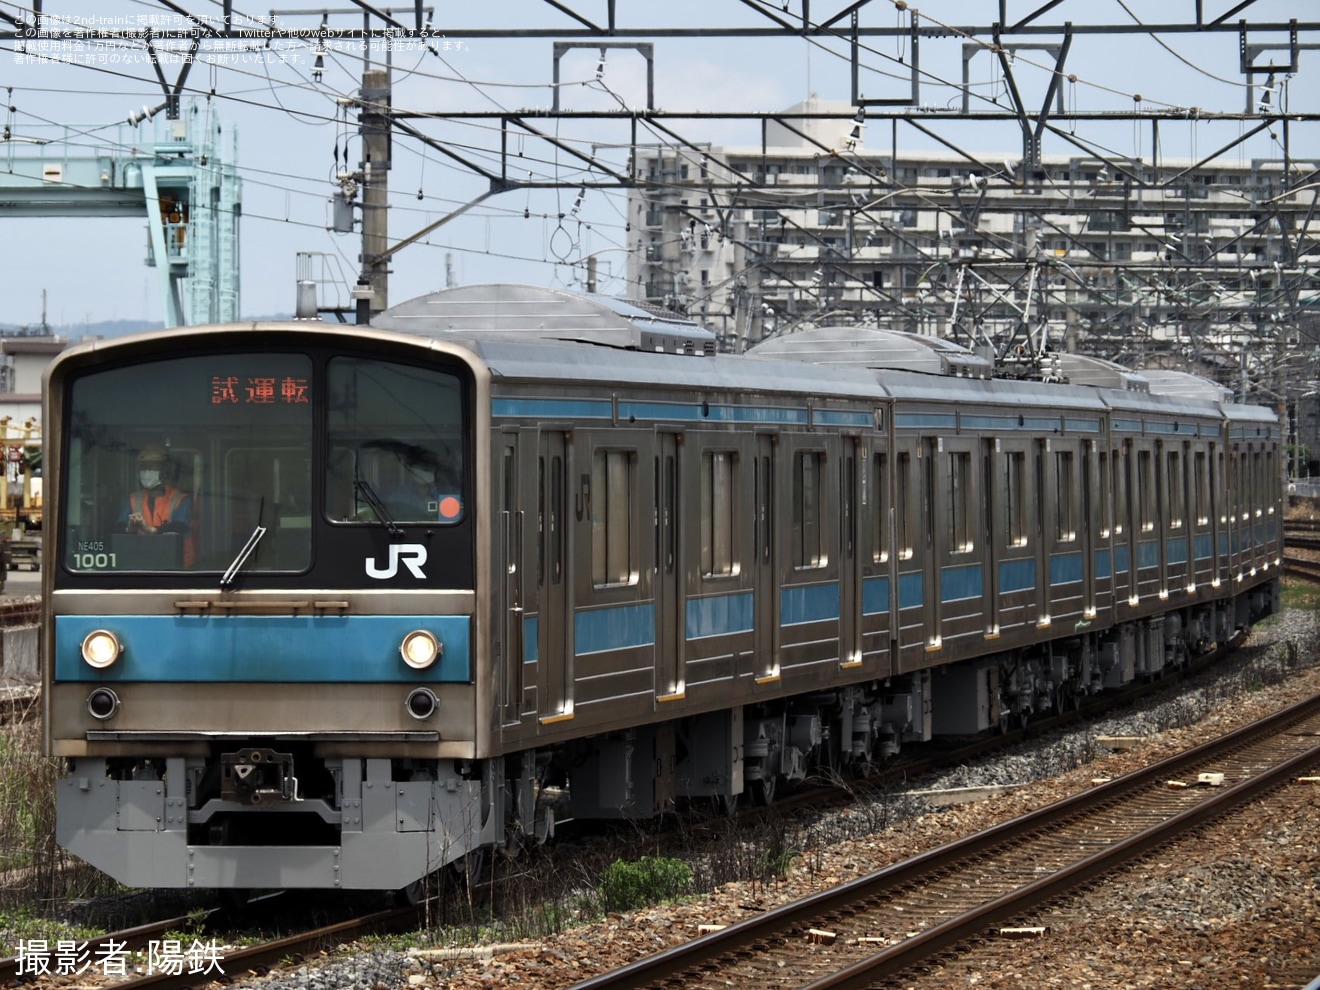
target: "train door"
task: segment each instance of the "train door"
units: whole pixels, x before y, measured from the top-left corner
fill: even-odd
[[[753,641],[755,677],[758,683],[777,679],[779,675],[780,621],[779,571],[777,566],[776,519],[777,503],[775,486],[777,476],[775,454],[779,438],[769,434],[758,434],[755,439],[753,472],[754,552],[755,583],[754,604],[755,613]]]
[[[937,521],[946,519],[948,492],[941,477],[939,452],[941,445],[937,438],[923,438],[920,449],[923,458],[922,475],[924,488],[927,494],[922,530],[923,536],[923,583],[925,591],[923,602],[923,620],[924,640],[927,650],[940,647],[942,625],[941,604],[940,563],[944,559],[945,547]]]
[[[1228,578],[1227,555],[1227,545],[1224,514],[1227,501],[1221,489],[1226,483],[1222,448],[1219,443],[1211,441],[1208,455],[1208,508],[1213,560],[1211,580],[1214,587],[1219,587]]]
[[[571,576],[569,572],[569,479],[571,471],[566,435],[557,431],[547,431],[540,434],[537,493],[538,497],[538,688],[541,723],[548,723],[571,718],[573,710],[573,658]]]
[[[1004,498],[998,482],[999,475],[996,471],[996,440],[982,439],[982,489],[984,493],[984,507],[980,537],[977,543],[982,549],[982,558],[985,562],[982,602],[982,613],[984,617],[984,634],[988,637],[998,637],[1000,628],[999,569],[994,563],[1004,559],[1004,547],[1009,528],[1004,508]]]
[[[680,533],[682,488],[679,454],[679,439],[677,434],[662,432],[656,435],[656,455],[654,468],[655,614],[654,690],[657,700],[670,700],[684,693],[685,612],[683,574]]]
[[[1213,532],[1208,486],[1210,474],[1211,452],[1209,443],[1201,439],[1189,455],[1189,470],[1190,476],[1189,495],[1194,501],[1188,513],[1190,536],[1190,568],[1189,589],[1201,588],[1213,579],[1215,559]]]
[[[860,576],[859,524],[861,496],[860,487],[864,453],[858,437],[844,436],[840,438],[841,451],[839,473],[839,568],[838,572],[840,601],[839,624],[839,663],[845,667],[859,666],[862,662],[862,646]]]
[[[1111,464],[1114,488],[1113,495],[1114,522],[1113,527],[1113,594],[1115,606],[1128,601],[1135,592],[1134,557],[1134,537],[1136,522],[1133,512],[1132,493],[1133,470],[1130,444],[1126,441],[1114,443],[1111,452]]]
[[[523,547],[526,513],[519,502],[521,469],[519,462],[519,435],[516,429],[500,434],[499,479],[500,514],[497,534],[497,571],[495,577],[496,611],[495,633],[496,637],[495,662],[499,672],[501,721],[505,725],[519,724],[523,706],[525,645],[524,640],[524,558]]]
[[[1171,492],[1174,481],[1172,466],[1174,459],[1163,441],[1156,441],[1154,456],[1155,494],[1155,508],[1154,531],[1157,537],[1158,563],[1158,594],[1161,599],[1167,598],[1169,585],[1169,555],[1168,551],[1171,517]]]
[[[1038,626],[1048,624],[1050,616],[1049,605],[1050,588],[1049,579],[1049,562],[1053,536],[1049,522],[1053,518],[1054,502],[1048,453],[1049,440],[1038,440],[1035,445],[1034,460],[1035,517],[1034,521],[1035,535],[1034,543],[1036,556],[1035,569],[1035,621]]]
[[[860,469],[868,472],[862,479],[863,494],[861,514],[861,566],[862,658],[868,665],[868,672],[879,677],[889,677],[894,669],[899,624],[895,605],[894,552],[894,501],[890,449],[886,438],[876,438],[867,468],[864,449]]]
[[[1093,464],[1096,456],[1095,445],[1093,441],[1085,441],[1082,445],[1080,471],[1081,494],[1080,501],[1079,539],[1082,556],[1083,601],[1082,605],[1084,617],[1090,618],[1096,615],[1096,583],[1095,510],[1098,500],[1093,488],[1094,472]]]
[[[894,505],[893,546],[896,609],[893,613],[891,632],[896,645],[892,651],[897,672],[903,673],[925,667],[925,603],[933,591],[927,581],[926,517],[933,509],[930,497],[923,497],[919,487],[925,482],[921,440],[911,437],[901,437],[894,442],[894,475],[892,480]]]

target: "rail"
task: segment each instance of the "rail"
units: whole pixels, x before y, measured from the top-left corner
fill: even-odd
[[[831,925],[844,920],[851,926],[899,927],[897,936],[870,936],[873,942],[893,942],[878,950],[864,939],[836,947],[838,957],[849,957],[829,975],[802,984],[813,990],[852,990],[902,971],[985,930],[992,922],[1017,916],[1037,903],[1060,896],[1186,830],[1250,801],[1320,760],[1319,695],[1219,739],[1014,820],[616,970],[576,984],[574,990],[617,990],[664,986],[753,985],[778,972],[778,985],[800,967],[808,935],[831,936]],[[1231,757],[1239,761],[1241,780],[1224,787],[1169,789],[1166,782]],[[1271,769],[1246,769],[1262,759],[1251,748],[1278,748],[1280,739],[1309,739],[1300,752],[1271,761]],[[896,899],[915,891],[914,899],[936,900],[935,912],[946,918],[921,929],[918,918]],[[1090,855],[1075,855],[1054,868],[1046,867],[1045,845],[1061,848],[1101,847]],[[1050,870],[1027,884],[1014,885],[1013,872]],[[971,895],[976,903],[948,918],[952,905]],[[814,958],[816,974],[825,966],[824,959]],[[1292,731],[1308,721],[1305,734]],[[1067,828],[1067,840],[1056,839]]]

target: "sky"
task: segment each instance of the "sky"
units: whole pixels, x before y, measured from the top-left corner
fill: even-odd
[[[184,112],[213,116],[237,133],[237,170],[242,180],[241,311],[245,317],[292,312],[297,251],[314,252],[318,273],[343,279],[321,302],[345,304],[359,268],[360,234],[329,231],[337,172],[357,167],[362,152],[352,100],[360,85],[365,52],[330,43],[321,79],[313,78],[314,42],[278,46],[205,43],[186,81]],[[502,281],[582,289],[587,255],[596,256],[602,291],[624,294],[625,252],[638,238],[628,225],[624,193],[577,187],[593,177],[578,158],[532,136],[508,138],[510,179],[566,183],[566,189],[513,190],[490,197],[395,255],[390,286],[392,303],[454,284]],[[517,27],[569,32],[581,24],[542,0],[506,0],[496,4],[436,4],[429,49],[416,39],[396,39],[390,60],[394,108],[429,116],[408,121],[460,158],[499,170],[499,121],[446,118],[447,113],[551,107],[554,38],[448,37],[447,31]],[[1076,110],[1178,109],[1185,117],[1160,124],[1160,155],[1201,158],[1237,139],[1253,122],[1200,120],[1189,108],[1240,115],[1246,103],[1237,32],[1075,36],[1064,69],[1065,106]],[[159,280],[146,264],[146,219],[18,218],[0,214],[0,257],[6,280],[0,324],[36,324],[45,290],[48,322],[68,326],[115,319],[161,319]],[[108,148],[121,155],[150,140],[165,116],[130,128],[129,113],[162,102],[161,88],[141,43],[107,42],[78,51],[58,41],[19,52],[14,41],[0,41],[0,86],[6,93],[8,141],[0,141],[0,157],[51,153],[27,140],[69,134],[72,155]],[[669,112],[774,112],[814,94],[827,101],[850,99],[849,46],[838,40],[645,37],[620,33],[615,40],[653,43],[655,105]],[[471,202],[489,189],[485,179],[438,151],[397,132],[393,142],[389,235],[396,242]],[[921,41],[921,125],[993,160],[1020,156],[1021,138],[1015,122],[957,123],[939,119],[958,106],[966,38],[951,30],[949,37]],[[560,62],[559,106],[571,110],[638,109],[646,105],[646,61],[632,48],[589,48],[569,49]],[[803,0],[672,2],[617,1],[617,21],[623,28],[762,27],[773,17],[801,20]],[[1037,25],[1190,23],[1196,0],[1066,0],[1034,20]],[[181,27],[182,18],[150,0],[45,0],[44,15],[102,28]],[[866,41],[859,55],[859,90],[869,99],[906,96],[912,55],[907,38]],[[626,160],[632,122],[539,118],[534,125],[619,170]],[[1296,114],[1320,112],[1320,52],[1303,49],[1295,74],[1278,73],[1272,98]],[[1075,135],[1115,155],[1150,158],[1154,139],[1149,123],[1080,122]],[[746,146],[760,143],[756,122],[688,119],[664,123],[688,142]],[[1000,0],[930,0],[919,5],[922,24],[986,25],[998,16]],[[1011,50],[1014,77],[1028,107],[1040,106],[1054,63],[1049,52],[1023,46]],[[994,57],[982,49],[968,59],[974,110],[1008,107],[1007,85]],[[1283,157],[1280,130],[1272,127],[1224,155],[1233,160]],[[1295,1],[1259,0],[1230,18],[1281,24],[1300,13]],[[872,0],[859,12],[862,26],[908,26],[911,15],[890,0]],[[1320,156],[1320,123],[1296,122],[1289,129],[1292,156]],[[310,30],[320,25],[324,6],[288,0],[281,23]],[[1257,64],[1286,60],[1286,32],[1254,32],[1248,43],[1265,47]],[[599,24],[608,16],[606,0],[564,0],[562,5]],[[940,147],[919,130],[901,126],[900,151]],[[1006,0],[1007,21],[1016,22],[1045,6],[1044,0]],[[331,27],[361,27],[364,18],[345,3],[330,14]],[[889,149],[890,127],[873,120],[863,146]],[[0,0],[0,31],[30,12],[21,4]],[[1235,0],[1201,0],[1207,22],[1233,9]],[[178,5],[204,16],[219,16],[215,0],[184,0]],[[816,0],[809,9],[817,21],[850,6]],[[636,140],[649,146],[673,139],[642,124]],[[1073,146],[1051,138],[1045,153],[1077,153]],[[258,18],[270,13],[235,0],[235,11]],[[388,56],[379,42],[370,54],[377,69]],[[1302,44],[1320,44],[1320,32],[1302,32]],[[166,62],[164,74],[173,83],[181,66]],[[1017,35],[1017,44],[1060,39]],[[119,57],[97,65],[91,51]]]

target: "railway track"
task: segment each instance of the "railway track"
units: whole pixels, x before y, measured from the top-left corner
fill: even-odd
[[[201,915],[180,916],[106,934],[87,942],[90,952],[94,947],[113,945],[121,947],[124,952],[145,951],[151,943],[163,940],[168,933],[193,929],[213,912],[209,911]],[[18,956],[0,957],[0,987],[20,986],[24,983],[20,978],[20,960]],[[56,947],[53,942],[49,946],[52,950]],[[56,964],[52,961],[50,968],[54,969]]]
[[[1291,549],[1320,550],[1320,536],[1311,535],[1289,534],[1285,536],[1285,547]]]
[[[1316,582],[1320,582],[1320,561],[1306,559],[1285,552],[1283,559],[1283,565],[1284,573]]]
[[[417,928],[426,921],[426,903],[368,914],[244,948],[218,950],[212,939],[206,951],[190,950],[186,942],[172,955],[157,952],[162,961],[151,967],[148,947],[159,947],[168,933],[195,930],[201,922],[196,915],[175,918],[104,935],[86,943],[91,957],[110,946],[121,959],[128,953],[139,954],[126,960],[126,972],[120,978],[92,965],[82,976],[95,976],[96,985],[122,990],[178,990],[202,987],[218,982],[229,982],[245,974],[261,974],[273,965],[331,949],[360,936],[385,931],[402,931]],[[28,986],[34,978],[29,961],[27,974],[20,972],[19,957],[0,958],[0,987]],[[212,909],[203,917],[208,917],[221,909]],[[63,983],[68,975],[53,978]],[[57,963],[50,961],[50,969],[53,973]],[[48,947],[54,953],[54,941]]]
[[[763,988],[806,987],[810,990],[850,990],[877,985],[980,941],[996,926],[1021,917],[1044,902],[1064,897],[1171,839],[1264,794],[1320,764],[1320,700],[1317,696],[1205,745],[994,828],[600,976],[576,984],[574,990],[620,990],[628,988],[757,986]],[[1198,785],[1202,773],[1223,775],[1222,786]]]
[[[17,627],[36,625],[40,621],[41,605],[41,600],[35,597],[5,601],[0,601],[0,628]]]
[[[26,687],[0,688],[0,726],[21,723],[34,720],[40,715],[40,693],[36,686]]]

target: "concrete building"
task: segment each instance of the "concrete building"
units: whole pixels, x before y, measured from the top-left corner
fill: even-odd
[[[1045,156],[1039,168],[1023,168],[1019,154],[881,149],[874,139],[888,139],[891,131],[848,105],[812,99],[785,110],[783,122],[767,121],[764,147],[662,147],[639,153],[628,208],[632,234],[627,272],[633,296],[701,318],[732,351],[801,327],[836,323],[865,325],[948,337],[993,356],[1006,372],[1047,373],[1050,352],[1078,350],[1138,368],[1176,368],[1212,378],[1255,400],[1286,407],[1302,442],[1319,451],[1315,392],[1320,389],[1320,282],[1315,263],[1317,239],[1311,216],[1319,159],[1206,160]]]

